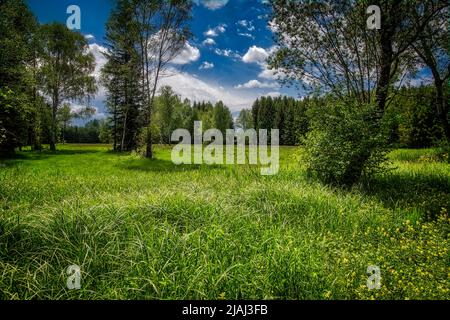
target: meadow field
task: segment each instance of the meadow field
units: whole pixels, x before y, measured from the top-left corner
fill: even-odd
[[[156,147],[156,160],[146,160],[135,154],[117,154],[105,145],[59,145],[57,153],[22,151],[13,159],[0,161],[0,299],[450,299],[450,222],[448,212],[450,208],[450,165],[445,162],[437,149],[411,150],[394,150],[389,155],[394,169],[389,173],[346,190],[323,185],[307,174],[302,162],[302,148],[281,147],[280,172],[273,176],[261,176],[257,167],[245,165],[238,166],[174,165],[170,159],[170,147]],[[81,269],[81,289],[68,290],[66,268],[71,265],[79,265]],[[369,290],[367,268],[372,265],[379,266],[381,274],[381,289]]]

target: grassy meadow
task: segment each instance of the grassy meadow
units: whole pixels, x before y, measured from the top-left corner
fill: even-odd
[[[169,147],[156,147],[156,160],[146,160],[135,154],[118,154],[101,145],[60,145],[56,153],[22,151],[14,159],[0,161],[0,299],[450,299],[450,219],[450,165],[442,161],[437,150],[395,150],[389,155],[394,168],[391,172],[348,190],[337,189],[321,184],[308,176],[302,164],[302,148],[281,147],[280,172],[274,176],[260,176],[258,167],[244,166],[172,165]],[[66,268],[73,264],[81,266],[81,290],[68,290]],[[371,265],[379,266],[381,271],[381,289],[372,291],[367,288],[367,268]]]

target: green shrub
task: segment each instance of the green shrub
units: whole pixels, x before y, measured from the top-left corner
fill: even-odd
[[[368,105],[346,105],[342,103],[330,104],[312,107],[309,112],[312,130],[308,134],[305,142],[306,150],[305,159],[309,172],[316,176],[324,182],[339,185],[351,185],[357,182],[363,177],[367,177],[386,170],[386,138],[381,121],[377,120],[375,107]]]

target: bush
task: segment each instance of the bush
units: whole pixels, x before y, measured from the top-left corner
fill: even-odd
[[[314,106],[309,110],[312,130],[308,133],[305,142],[306,151],[305,159],[308,171],[326,183],[341,185],[351,185],[357,182],[363,177],[368,177],[376,173],[382,172],[387,169],[386,162],[386,138],[381,121],[376,116],[375,106],[365,105],[334,103],[327,103],[326,105]]]

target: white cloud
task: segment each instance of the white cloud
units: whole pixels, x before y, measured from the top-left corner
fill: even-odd
[[[271,92],[264,94],[250,90],[240,90],[232,88],[225,88],[221,86],[201,80],[195,75],[179,71],[174,68],[167,71],[173,75],[161,79],[159,86],[169,85],[183,98],[187,98],[193,101],[210,101],[214,103],[221,100],[234,112],[251,106],[256,99],[264,95],[268,95],[275,96],[276,92]],[[182,53],[175,59],[175,63],[184,64],[191,62],[196,61],[200,58],[200,52],[197,48],[187,43]],[[97,65],[95,71],[96,78],[99,76],[101,67],[107,62],[102,52],[107,52],[106,48],[93,42],[89,47],[89,51],[94,55]],[[99,86],[99,91],[93,102],[97,109],[97,114],[93,117],[99,119],[105,117],[103,103],[105,96],[105,89]],[[215,49],[215,53],[219,55],[235,59],[242,59],[238,52],[227,49]],[[213,63],[205,61],[200,68],[203,70],[214,67]],[[275,84],[269,86],[270,82],[259,82],[263,84],[258,87],[265,88],[277,88]]]
[[[248,21],[246,20],[241,20],[237,22],[237,24],[243,27],[247,27],[248,25]]]
[[[252,34],[248,33],[238,33],[238,35],[250,38],[255,39],[255,38]]]
[[[265,95],[265,96],[274,98],[276,97],[280,97],[281,95],[281,93],[276,91],[272,92],[270,92],[266,94]]]
[[[219,9],[223,7],[227,4],[229,0],[193,0],[195,1],[197,5],[201,3],[202,5],[210,10],[215,10]]]
[[[241,56],[236,52],[229,49],[215,49],[215,53],[220,56],[223,56],[235,59],[241,59]]]
[[[91,34],[87,34],[83,36],[85,37],[85,39],[89,41],[92,40],[96,39],[95,38],[95,36]]]
[[[236,23],[236,24],[241,27],[245,28],[249,31],[254,31],[255,29],[254,25],[253,27],[253,22],[251,21],[245,20],[241,20]]]
[[[200,53],[199,49],[193,46],[191,46],[187,41],[185,45],[185,46],[182,50],[178,55],[178,56],[173,59],[172,63],[180,65],[188,64],[192,62],[197,61],[200,57]]]
[[[275,80],[286,77],[286,74],[280,71],[277,72],[276,70],[270,69],[269,68],[267,65],[263,65],[262,67],[263,69],[258,75],[259,78],[269,80]]]
[[[167,85],[171,86],[176,93],[180,95],[182,99],[186,98],[192,101],[210,101],[214,103],[220,100],[224,102],[229,107],[232,112],[241,110],[244,108],[249,108],[256,99],[264,95],[259,93],[238,90],[231,88],[225,88],[219,85],[206,82],[191,74],[183,72],[177,72],[177,70],[171,70],[175,73],[173,76],[161,79],[160,86]]]
[[[257,80],[251,80],[246,83],[235,86],[235,89],[243,89],[270,88],[278,88],[279,86],[277,83],[273,82],[261,82]]]
[[[204,34],[206,36],[210,37],[214,37],[218,36],[217,32],[213,29],[211,29],[207,30]]]
[[[211,46],[216,44],[215,40],[211,38],[208,38],[204,40],[203,43],[205,45],[211,45]]]
[[[226,24],[222,24],[218,26],[217,29],[220,33],[224,33],[226,30]]]
[[[276,79],[276,76],[274,70],[271,70],[267,68],[265,68],[259,73],[258,77],[263,79],[272,80]]]
[[[264,64],[269,56],[269,52],[262,48],[255,46],[251,46],[248,50],[246,54],[242,57],[242,61],[246,63],[253,63]]]
[[[213,28],[209,29],[203,34],[207,37],[216,37],[220,34],[225,32],[226,30],[227,25],[225,24],[221,24]]]
[[[214,68],[214,64],[212,63],[210,63],[206,61],[205,60],[199,68],[200,70],[204,69],[207,70],[205,69],[210,69]]]
[[[103,53],[104,53],[108,52],[106,48],[96,43],[94,43],[89,45],[89,52],[92,53],[95,59],[96,65],[95,70],[93,74],[96,78],[97,79],[99,79],[100,75],[100,71],[102,67],[106,64],[107,60]]]
[[[242,61],[246,63],[255,63],[259,65],[262,69],[258,76],[259,78],[269,80],[276,80],[280,78],[286,77],[286,75],[281,72],[276,72],[275,70],[269,69],[268,65],[267,60],[271,54],[272,54],[276,51],[277,47],[273,46],[267,49],[262,48],[253,46],[248,49],[246,54],[242,57]]]

